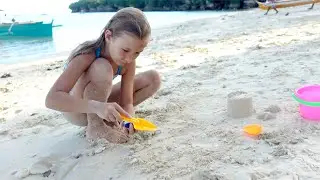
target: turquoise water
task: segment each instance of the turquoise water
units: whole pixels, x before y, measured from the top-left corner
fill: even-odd
[[[48,58],[65,54],[81,42],[97,38],[105,25],[114,13],[87,13],[83,14],[77,13],[69,13],[50,16],[54,19],[54,25],[63,25],[60,27],[55,27],[53,30],[53,36],[52,38],[8,40],[4,40],[0,39],[0,64],[12,64],[21,62],[32,61],[44,58]],[[169,25],[195,19],[218,16],[225,12],[206,11],[201,12],[145,12],[148,19],[151,25],[152,29],[160,28]]]

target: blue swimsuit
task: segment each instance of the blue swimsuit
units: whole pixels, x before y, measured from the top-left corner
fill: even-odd
[[[100,47],[95,50],[96,59],[101,57],[101,48]],[[117,71],[113,78],[114,79],[119,75],[121,75],[122,66],[118,66]],[[68,64],[67,62],[64,66],[64,70],[67,68]]]
[[[100,47],[95,50],[96,59],[101,57],[101,48]],[[120,66],[118,66],[117,71],[113,78],[113,79],[117,77],[118,75],[122,75],[121,74],[122,67]]]
[[[101,48],[97,48],[95,51],[96,59],[101,57]],[[119,75],[121,75],[122,66],[118,66],[117,71],[113,78],[113,79],[117,77]],[[126,128],[129,128],[129,125],[132,123],[125,122],[124,125]],[[64,69],[68,66],[67,65],[66,63]]]

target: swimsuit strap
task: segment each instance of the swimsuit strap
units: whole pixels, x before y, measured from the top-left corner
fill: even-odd
[[[116,75],[121,75],[122,66],[118,66],[117,72]]]
[[[101,54],[101,48],[100,47],[96,49],[95,52],[96,58],[99,58]]]
[[[95,52],[96,58],[99,58],[101,55],[101,48],[100,47],[96,49]],[[117,75],[121,75],[122,66],[118,66],[116,74],[115,73],[114,79]]]
[[[114,80],[118,75],[122,75],[121,74],[122,67],[120,66],[119,65],[116,73],[113,78]]]

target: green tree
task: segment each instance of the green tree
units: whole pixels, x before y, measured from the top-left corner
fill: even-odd
[[[144,10],[195,10],[214,9],[229,8],[227,7],[236,8],[240,8],[239,4],[243,3],[244,0],[79,0],[78,2],[70,3],[69,8],[74,12],[78,12],[82,10],[92,10],[111,11],[115,11],[119,9],[119,8],[131,6]]]

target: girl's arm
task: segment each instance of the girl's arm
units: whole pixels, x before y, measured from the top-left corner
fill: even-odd
[[[56,81],[50,90],[46,97],[45,104],[48,108],[63,112],[69,112],[90,113],[94,113],[94,110],[98,103],[99,102],[87,100],[82,99],[69,95],[69,93],[74,86],[77,81],[82,74],[90,65],[93,62],[94,58],[93,54],[89,54],[87,55],[80,55],[76,57],[70,62],[65,70]]]
[[[128,64],[127,69],[123,75],[122,76],[121,83],[121,87],[120,104],[119,105],[132,116],[134,116],[133,96],[134,94],[134,81],[136,65],[135,61],[131,62],[133,63]]]

